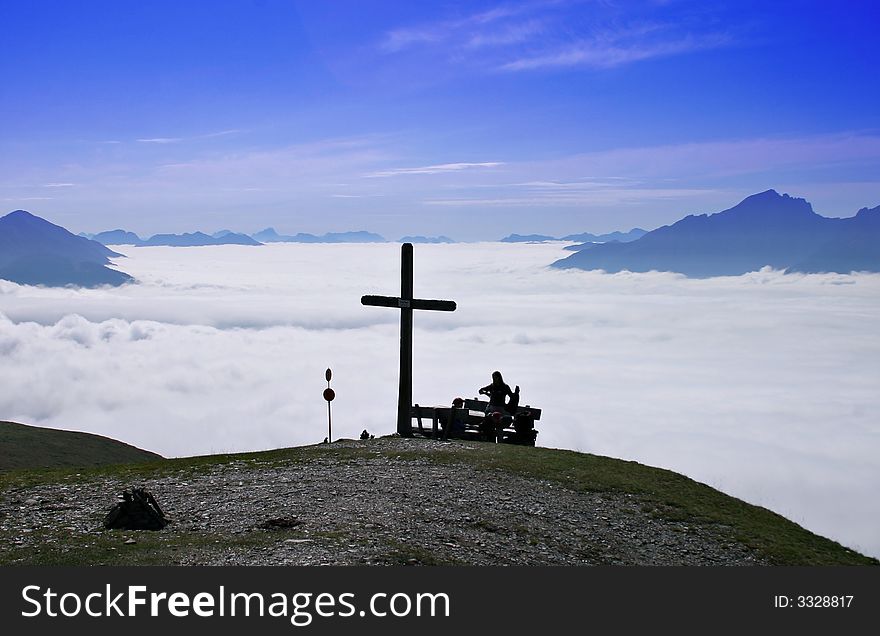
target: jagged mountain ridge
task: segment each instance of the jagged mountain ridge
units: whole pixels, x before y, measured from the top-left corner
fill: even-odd
[[[644,272],[653,270],[678,272],[693,277],[705,277],[742,274],[768,266],[787,271],[820,272],[880,271],[880,206],[872,210],[864,209],[852,218],[834,218],[819,216],[806,200],[769,190],[748,197],[734,207],[715,214],[690,215],[671,225],[661,227],[632,242],[599,244],[554,263],[557,268],[599,269],[609,272],[629,271]]]
[[[522,235],[516,234],[511,234],[501,239],[500,242],[511,243],[536,242],[563,241],[577,241],[584,244],[566,247],[570,250],[578,250],[595,243],[608,242],[612,241],[625,242],[633,241],[645,235],[647,231],[640,228],[634,228],[626,232],[616,231],[599,235],[588,232],[568,235],[561,237],[539,234]]]
[[[270,227],[251,235],[253,238],[264,243],[279,242],[324,243],[364,243],[387,242],[385,238],[380,235],[371,232],[361,231],[334,233],[327,233],[321,236],[305,233],[299,233],[291,236],[278,234],[274,228]]]
[[[425,244],[451,244],[457,242],[452,239],[444,235],[433,237],[420,236],[405,236],[400,238],[397,242],[402,243]]]
[[[90,287],[105,285],[118,285],[131,281],[132,277],[125,273],[108,267],[111,263],[110,258],[124,257],[100,243],[71,233],[65,229],[23,210],[16,210],[0,219],[0,278],[21,284],[55,286],[72,285]]]
[[[183,247],[217,245],[260,245],[262,244],[247,235],[226,230],[210,235],[200,232],[177,234],[157,234],[147,239],[140,238],[137,234],[120,229],[116,229],[92,235],[80,234],[83,236],[99,242],[105,245],[132,245],[137,247],[148,246],[170,246]]]

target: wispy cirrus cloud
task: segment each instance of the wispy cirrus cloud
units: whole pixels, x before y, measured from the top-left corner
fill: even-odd
[[[513,25],[503,23],[505,20],[532,10],[531,6],[525,4],[517,6],[500,6],[484,11],[466,16],[413,26],[394,29],[386,33],[379,46],[381,50],[390,53],[396,53],[415,46],[442,43],[448,43],[452,41],[464,42],[479,45],[492,43],[499,32],[494,32],[488,29],[501,22],[502,26],[501,32],[510,31]],[[520,41],[502,38],[500,42]]]
[[[244,132],[243,130],[239,129],[227,129],[229,130],[224,130],[206,134],[202,135],[196,138],[211,138],[220,137],[238,134]]]
[[[723,191],[709,188],[610,187],[567,189],[545,188],[541,187],[530,189],[526,192],[510,194],[500,197],[464,198],[447,198],[425,199],[422,204],[432,206],[459,207],[490,207],[494,208],[515,207],[535,207],[540,208],[564,206],[580,207],[594,205],[621,205],[652,203],[666,200],[679,201],[689,199],[706,197]]]
[[[736,41],[730,32],[704,29],[702,23],[681,22],[673,16],[642,11],[638,8],[600,5],[586,15],[565,2],[527,3],[504,5],[472,15],[395,29],[387,32],[379,47],[386,54],[421,52],[434,55],[437,61],[466,66],[486,72],[494,71],[517,72],[566,68],[609,69],[647,60],[687,54],[731,45]]]
[[[397,168],[370,173],[364,176],[372,178],[406,175],[441,174],[473,169],[486,168],[493,168],[504,165],[504,162],[458,162],[415,167]]]
[[[209,139],[228,136],[244,132],[239,129],[230,129],[215,132],[192,136],[184,137],[167,137],[139,138],[135,140],[140,143],[155,144],[165,145],[163,144],[174,144],[189,141],[204,139]],[[115,142],[106,142],[109,143],[117,143]]]
[[[466,46],[470,48],[478,48],[511,45],[531,40],[547,31],[545,21],[537,19],[532,19],[521,23],[508,25],[491,31],[481,31],[473,33],[466,42]]]
[[[159,144],[169,144],[178,143],[185,140],[181,137],[159,137],[157,138],[139,138],[135,140],[140,143]]]
[[[403,29],[392,31],[386,34],[385,38],[379,47],[386,52],[397,52],[415,44],[437,42],[442,41],[445,37],[444,33],[438,30],[425,28],[427,29]]]
[[[210,156],[176,163],[163,164],[158,167],[158,172],[165,177],[194,177],[214,182],[221,180],[228,184],[243,181],[249,182],[244,187],[271,187],[294,183],[299,187],[307,183],[314,185],[332,177],[353,176],[389,158],[381,138],[373,135],[347,138],[334,138],[289,145],[284,147]],[[334,182],[332,187],[338,187],[338,183]]]
[[[527,56],[501,65],[498,69],[506,71],[525,71],[546,68],[579,67],[598,69],[607,69],[645,60],[689,53],[721,47],[731,43],[731,38],[723,33],[697,37],[687,34],[653,42],[622,42],[615,36],[606,36],[565,45],[557,49],[531,56]]]
[[[810,172],[810,188],[825,181],[817,176],[823,173],[832,175],[844,165],[851,178],[875,183],[875,167],[880,158],[880,136],[861,132],[848,132],[836,134],[780,138],[757,138],[612,149],[566,156],[548,160],[507,162],[503,174],[487,173],[480,184],[463,183],[458,192],[422,198],[423,204],[458,207],[481,206],[529,206],[542,207],[550,205],[624,204],[675,199],[686,200],[701,196],[711,196],[724,192],[740,192],[734,184],[745,178],[754,182],[754,190],[779,184],[779,175],[795,170]],[[491,176],[503,176],[494,181]]]
[[[880,182],[876,177],[876,167],[880,157],[880,136],[862,132],[782,138],[759,138],[612,149],[545,159],[506,162],[503,170],[448,176],[435,186],[424,180],[411,190],[416,201],[427,209],[444,208],[444,215],[458,214],[461,219],[477,210],[505,210],[516,217],[518,233],[545,233],[550,219],[597,217],[618,218],[617,224],[652,227],[673,221],[688,213],[702,213],[724,209],[725,203],[771,187],[809,199],[819,213],[828,216],[849,216],[861,207],[877,205]]]

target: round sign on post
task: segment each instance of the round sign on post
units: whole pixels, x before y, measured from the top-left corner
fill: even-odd
[[[328,403],[332,401],[335,397],[335,392],[332,388],[328,388],[324,390],[323,395],[324,398]]]

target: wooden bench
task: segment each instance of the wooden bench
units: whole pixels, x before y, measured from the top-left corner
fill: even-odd
[[[515,415],[504,413],[498,422],[493,422],[491,429],[486,419],[489,402],[477,399],[465,399],[462,408],[434,406],[421,406],[417,404],[411,407],[411,417],[417,421],[417,433],[426,437],[446,439],[450,437],[457,438],[485,440],[534,446],[537,432],[534,428],[534,421],[540,420],[542,410],[529,405],[517,407]],[[423,420],[431,421],[431,429],[427,430]]]
[[[442,427],[441,422],[445,423],[450,421],[453,411],[460,411],[464,409],[455,409],[451,407],[427,406],[422,406],[415,404],[411,409],[411,417],[417,420],[418,432],[423,436],[436,438],[440,437]],[[429,435],[423,425],[423,418],[431,421],[431,430]]]

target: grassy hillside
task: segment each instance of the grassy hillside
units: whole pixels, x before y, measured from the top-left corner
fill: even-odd
[[[581,511],[590,515],[591,501],[624,500],[632,504],[616,518],[601,517],[600,522],[621,529],[605,535],[610,544],[623,543],[625,529],[664,527],[684,534],[705,530],[736,551],[753,553],[756,562],[777,565],[879,565],[878,561],[811,532],[769,510],[754,506],[676,473],[618,459],[561,450],[490,444],[384,438],[373,441],[351,441],[262,452],[173,459],[141,464],[103,466],[84,470],[54,469],[9,471],[0,475],[0,517],[6,514],[4,543],[20,542],[0,551],[0,563],[63,564],[98,564],[214,563],[222,553],[235,563],[261,563],[280,546],[318,546],[322,541],[331,554],[343,554],[369,541],[385,541],[367,520],[391,523],[393,515],[413,503],[399,521],[411,530],[426,507],[439,505],[444,490],[452,492],[451,503],[432,509],[426,526],[433,537],[460,534],[454,549],[444,542],[393,541],[394,532],[389,532],[388,546],[377,547],[401,562],[474,564],[464,550],[468,535],[482,531],[473,544],[508,536],[515,543],[563,551],[573,541],[550,525],[538,534],[527,526],[529,515],[508,520],[502,512],[489,519],[489,507],[481,507],[468,493],[488,492],[489,483],[519,483],[519,491],[500,491],[496,500],[511,509],[521,493],[534,490],[552,519],[574,497],[582,497]],[[91,500],[102,499],[133,483],[157,489],[160,501],[169,503],[176,521],[163,531],[120,534],[99,529],[103,510]],[[282,506],[296,496],[302,499],[293,509],[305,525],[288,530],[271,532],[252,527],[259,514],[269,515],[265,506]],[[55,522],[25,537],[12,529],[21,504],[30,498]],[[55,511],[48,495],[57,490],[76,493],[93,508],[80,514],[69,501]],[[382,483],[395,475],[407,479],[404,488],[381,493]],[[122,537],[137,536],[137,545],[120,547]],[[54,526],[83,527],[81,536]],[[309,531],[309,515],[320,518]],[[211,523],[199,521],[209,510]],[[56,514],[71,514],[63,524]],[[288,490],[271,490],[289,484]]]
[[[139,462],[161,459],[160,455],[131,446],[113,439],[93,434],[30,426],[11,422],[0,421],[0,471],[36,468],[80,467]]]

